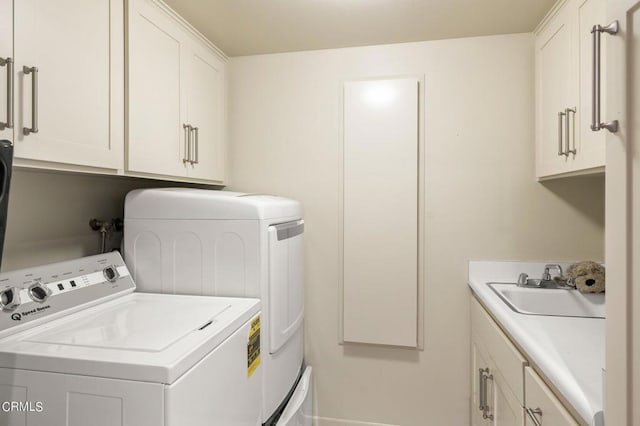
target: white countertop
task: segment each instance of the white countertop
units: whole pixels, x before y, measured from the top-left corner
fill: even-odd
[[[592,318],[558,317],[520,314],[510,309],[486,283],[493,282],[515,283],[519,274],[523,272],[532,277],[540,277],[546,263],[520,262],[496,262],[470,261],[469,266],[469,285],[477,297],[523,351],[527,359],[536,366],[581,417],[583,422],[592,426],[604,426],[603,403],[603,373],[605,365],[605,320]],[[570,266],[560,263],[563,268]]]

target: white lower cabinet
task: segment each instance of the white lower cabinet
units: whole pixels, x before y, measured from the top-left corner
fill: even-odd
[[[536,372],[530,367],[525,367],[524,371],[525,383],[525,400],[526,426],[577,426],[578,424]]]
[[[524,421],[523,414],[524,393],[522,375],[522,368],[526,365],[526,361],[518,351],[487,314],[477,301],[473,298],[472,309],[472,405],[471,410],[472,425],[515,425],[522,426]]]
[[[127,45],[128,105],[127,142],[125,171],[129,174],[173,178],[180,180],[223,184],[225,177],[225,110],[226,100],[225,81],[226,59],[211,45],[162,2],[154,0],[128,0]]]
[[[472,296],[471,303],[471,329],[472,333],[471,344],[472,380],[471,395],[471,426],[524,426],[574,426],[579,425],[572,416],[537,373],[533,369],[523,354],[519,351],[477,300]]]

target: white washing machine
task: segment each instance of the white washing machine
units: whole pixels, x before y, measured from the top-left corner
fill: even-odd
[[[304,224],[300,202],[281,197],[186,188],[132,190],[126,197],[124,227],[124,257],[140,290],[146,292],[261,298],[263,317],[262,323],[263,401],[262,422],[267,424],[300,425],[311,424],[311,369],[303,365],[304,277],[303,270],[303,242]]]
[[[256,299],[248,299],[134,293],[136,287],[120,255],[115,252],[76,260],[0,274],[0,426],[166,426],[261,425],[260,302]]]

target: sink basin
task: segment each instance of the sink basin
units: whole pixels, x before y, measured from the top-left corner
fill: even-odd
[[[544,289],[519,287],[515,284],[507,283],[488,283],[489,287],[514,311],[522,314],[550,316],[582,317],[591,318],[605,318],[605,294],[585,294],[573,289]]]

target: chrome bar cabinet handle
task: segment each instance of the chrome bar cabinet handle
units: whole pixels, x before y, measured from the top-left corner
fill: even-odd
[[[493,381],[493,375],[489,373],[489,368],[486,369],[486,373],[484,376],[484,402],[483,415],[483,419],[486,419],[493,420],[494,418],[493,414],[489,411],[491,410],[489,405],[487,401],[487,383],[488,379]]]
[[[594,25],[591,31],[593,44],[593,58],[592,65],[593,71],[592,78],[592,118],[591,131],[598,131],[602,129],[606,129],[614,134],[618,129],[618,120],[607,122],[601,122],[601,35],[603,32],[611,35],[617,34],[619,29],[618,21],[615,21],[604,27],[598,25]]]
[[[572,113],[574,118],[573,122],[575,123],[575,115],[577,110],[574,106],[574,108],[565,108],[565,129],[566,149],[564,155],[569,155],[569,153],[576,155],[577,151],[575,145],[575,128],[574,130],[573,145],[573,149],[569,149],[570,145],[570,123],[572,122],[570,119],[570,114]]]
[[[7,66],[7,86],[6,88],[7,92],[6,115],[6,122],[0,122],[0,130],[4,130],[5,128],[12,129],[14,124],[13,98],[14,90],[14,62],[12,58],[9,57],[5,58],[0,58],[0,66]]]
[[[568,153],[565,152],[563,148],[563,118],[566,118],[566,113],[564,112],[558,112],[558,156],[568,156]]]
[[[192,126],[188,124],[183,124],[183,128],[185,131],[185,151],[183,159],[183,164],[189,163],[193,164],[191,157],[191,134]]]
[[[479,390],[478,388],[479,395],[478,400],[479,398],[479,405],[478,409],[481,411],[485,410],[484,409],[485,397],[484,390],[485,392],[484,383],[484,369],[479,367],[478,372],[478,382]]]
[[[23,134],[27,136],[32,133],[38,133],[39,129],[38,128],[38,79],[39,71],[37,67],[31,67],[23,66],[23,73],[26,75],[32,74],[32,91],[31,95],[32,119],[32,124],[31,128],[25,127],[23,129]]]
[[[192,129],[194,133],[194,159],[193,163],[195,164],[199,164],[199,128],[197,127],[193,127]]]
[[[536,417],[538,416],[542,417],[542,410],[539,408],[532,409],[527,407],[526,406],[525,410],[528,416],[535,426],[542,426],[542,422]]]

